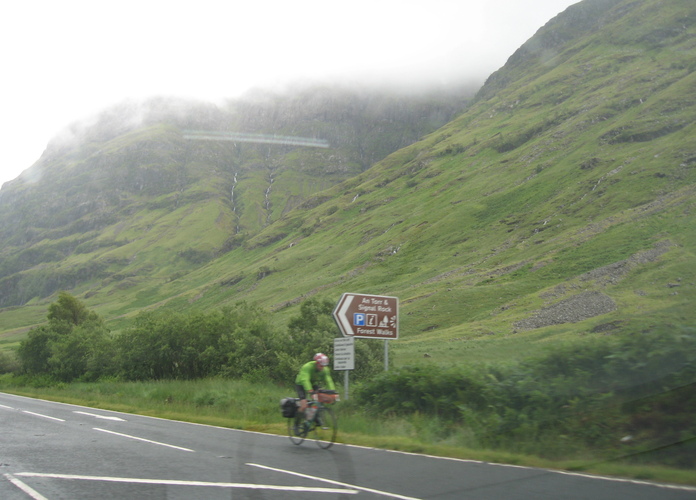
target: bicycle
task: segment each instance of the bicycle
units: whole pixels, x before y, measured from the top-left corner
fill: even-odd
[[[317,444],[320,448],[327,449],[331,447],[335,441],[337,433],[337,418],[331,406],[338,398],[337,392],[332,390],[320,390],[312,392],[312,399],[308,401],[307,409],[303,412],[298,410],[293,417],[287,419],[288,435],[292,443],[299,446],[306,439],[314,439]],[[314,412],[314,416],[308,420],[306,417],[306,411]]]

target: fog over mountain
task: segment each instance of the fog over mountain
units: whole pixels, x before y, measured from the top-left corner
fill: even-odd
[[[163,95],[218,101],[237,96],[253,87],[275,88],[294,81],[318,81],[395,86],[401,89],[481,83],[545,23],[576,0],[535,0],[527,3],[514,0],[465,1],[435,0],[426,4],[414,1],[355,1],[348,4],[313,1],[294,3],[275,1],[239,4],[206,0],[190,5],[159,1],[139,2],[127,0],[114,7],[81,0],[57,3],[44,1],[3,6],[0,34],[5,78],[0,102],[4,118],[0,126],[4,144],[0,158],[0,184],[15,178],[38,159],[48,142],[65,127],[124,100]]]

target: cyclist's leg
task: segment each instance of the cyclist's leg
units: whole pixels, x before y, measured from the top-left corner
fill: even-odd
[[[295,387],[297,395],[299,399],[299,400],[303,400],[308,401],[308,399],[307,394],[305,388],[301,385],[297,385],[296,383]],[[299,407],[299,411],[304,414],[305,409],[306,408]]]
[[[295,388],[299,399],[307,399],[307,395],[305,390],[303,386],[301,385],[297,385],[296,383]]]
[[[318,417],[321,421],[321,426],[316,427],[312,436],[321,448],[330,448],[335,441],[338,427],[335,413],[330,406],[324,406],[319,409]]]
[[[304,427],[305,416],[298,408],[294,416],[287,419],[288,434],[292,443],[299,446],[304,440],[307,433]],[[303,393],[300,393],[298,388],[298,397],[302,397]]]
[[[295,428],[294,429],[296,435],[302,435],[306,433],[306,429],[303,428],[305,420],[305,415],[304,410],[301,410],[298,406],[297,415],[293,420]],[[295,386],[297,397],[301,400],[307,400],[307,395],[305,390],[303,386],[296,384]]]

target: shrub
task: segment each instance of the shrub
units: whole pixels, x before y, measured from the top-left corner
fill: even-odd
[[[21,342],[17,353],[22,371],[30,375],[44,374],[61,381],[68,382],[77,379],[93,380],[112,372],[114,353],[112,340],[101,318],[95,313],[88,310],[84,304],[66,292],[61,292],[57,301],[48,307],[48,324],[32,329],[25,340]]]
[[[359,402],[372,411],[384,413],[424,413],[467,426],[482,445],[535,451],[536,443],[562,440],[566,449],[585,446],[611,454],[628,453],[645,461],[659,453],[661,463],[666,463],[665,454],[671,456],[675,466],[693,466],[696,462],[692,453],[696,431],[693,414],[696,409],[696,332],[694,328],[684,328],[672,331],[666,327],[650,332],[579,342],[551,349],[545,355],[513,365],[448,368],[438,366],[409,367],[384,373],[359,387],[356,395]],[[621,438],[629,434],[635,438],[621,445]]]
[[[13,352],[8,352],[0,351],[0,374],[13,373],[20,371],[20,363],[19,361]]]

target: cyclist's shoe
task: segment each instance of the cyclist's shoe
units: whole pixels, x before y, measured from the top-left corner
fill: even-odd
[[[311,430],[312,426],[312,422],[310,421],[306,421],[304,422],[303,433],[305,434],[309,432]]]

